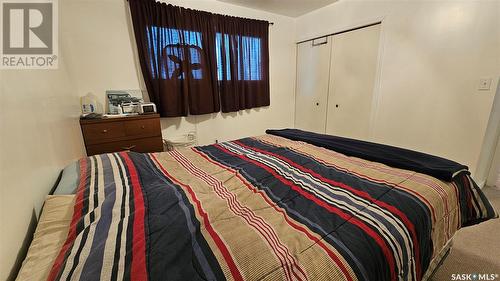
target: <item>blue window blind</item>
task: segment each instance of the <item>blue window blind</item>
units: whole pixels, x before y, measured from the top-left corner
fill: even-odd
[[[185,56],[185,52],[189,52],[189,57],[191,65],[202,63],[201,53],[202,47],[202,34],[199,32],[169,28],[165,28],[154,26],[150,26],[146,32],[151,51],[150,65],[153,78],[170,79],[185,79],[186,72],[180,71],[182,60]],[[216,33],[215,43],[217,70],[217,76],[218,80],[232,80],[231,71],[232,67],[237,67],[233,70],[237,75],[236,80],[262,80],[261,53],[261,39],[257,37],[232,35]],[[203,79],[202,69],[192,69],[190,74],[195,79]],[[231,59],[230,50],[238,57]],[[231,61],[236,62],[235,66],[231,65]],[[225,60],[221,57],[225,54]],[[164,58],[164,63],[160,60]],[[158,74],[155,69],[159,70]]]
[[[221,33],[217,33],[215,42],[216,46],[217,70],[217,74],[218,80],[231,80],[231,70],[230,49],[237,57],[232,60],[234,61],[243,63],[237,63],[237,67],[236,71],[238,80],[262,80],[261,65],[261,38],[255,37],[223,34]],[[233,44],[232,48],[230,48],[230,44]],[[225,61],[225,67],[222,66]],[[223,55],[225,55],[224,61],[223,59]],[[224,50],[224,54],[223,54],[222,50]]]
[[[180,71],[182,59],[185,58],[185,52],[189,52],[190,65],[202,63],[200,51],[202,47],[202,37],[200,32],[185,30],[180,30],[172,28],[163,28],[155,26],[150,26],[151,30],[146,31],[148,42],[151,42],[152,54],[153,54],[150,59],[151,69],[154,76],[156,75],[155,69],[155,65],[159,65],[160,73],[158,73],[159,78],[166,79],[172,79],[176,78],[181,79],[185,78],[186,73]],[[192,69],[190,73],[194,79],[202,79],[203,74],[201,69]],[[166,64],[160,61],[163,56],[162,52],[165,52],[165,56]]]

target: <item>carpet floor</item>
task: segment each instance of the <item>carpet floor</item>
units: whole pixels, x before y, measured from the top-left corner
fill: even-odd
[[[454,239],[454,243],[450,253],[435,273],[431,280],[436,281],[452,280],[452,274],[467,274],[472,273],[485,274],[498,274],[496,278],[490,280],[500,280],[500,219],[495,219],[473,226],[464,228],[458,231]],[[487,187],[483,191],[497,211],[500,211],[500,189]]]

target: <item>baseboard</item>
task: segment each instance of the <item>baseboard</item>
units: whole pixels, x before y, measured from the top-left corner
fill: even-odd
[[[479,188],[482,189],[486,186],[485,185],[486,181],[484,179],[483,181],[477,182],[476,182]]]
[[[485,187],[486,183],[486,179],[484,179],[480,180],[476,179],[474,175],[471,175],[471,176],[473,180],[478,186],[481,190],[482,189]]]

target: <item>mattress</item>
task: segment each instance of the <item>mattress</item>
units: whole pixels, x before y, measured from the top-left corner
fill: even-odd
[[[66,238],[69,228],[70,222],[73,212],[74,196],[69,195],[57,195],[53,196],[49,195],[45,202],[45,206],[42,212],[37,230],[26,258],[18,275],[16,281],[42,281],[46,280],[54,262]],[[424,281],[429,280],[447,255],[451,249],[452,243],[451,238],[430,263],[429,267],[422,279]],[[50,231],[52,234],[45,234]]]
[[[17,277],[16,281],[41,281],[46,280],[59,251],[65,240],[69,229],[69,224],[73,212],[74,196],[48,196],[46,203],[46,212],[51,214],[52,219],[47,219],[47,214],[42,214],[39,224],[42,225],[39,230],[37,228],[36,234],[22,267]],[[450,239],[436,256],[434,257],[422,279],[423,281],[430,280],[437,269],[442,263],[451,249],[452,245],[452,239]],[[51,229],[58,234],[52,236],[49,240],[44,237],[45,229]],[[42,238],[45,243],[38,241]]]
[[[232,280],[420,280],[428,278],[428,274],[456,231],[461,227],[480,222],[498,216],[467,172],[457,173],[450,182],[428,175],[350,156],[314,144],[273,135],[266,135],[212,145],[154,154],[120,153],[93,156],[79,160],[78,185],[72,220],[65,240],[50,270],[47,280]]]

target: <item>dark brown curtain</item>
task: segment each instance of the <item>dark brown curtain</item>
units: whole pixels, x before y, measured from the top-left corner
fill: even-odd
[[[222,106],[222,112],[229,112],[269,105],[269,62],[268,39],[268,22],[220,15],[173,6],[151,0],[129,0],[134,30],[142,71],[151,101],[155,103],[162,117],[185,116],[192,114],[205,114],[219,111]]]
[[[192,10],[165,4],[150,0],[129,0],[134,30],[142,71],[150,99],[157,105],[158,111],[162,117],[186,116],[190,114],[205,114],[219,111],[220,107],[217,86],[217,79],[213,70],[216,66],[215,53],[211,48],[214,44],[215,37],[210,13]]]
[[[229,16],[217,15],[215,19],[217,33],[216,36],[216,41],[218,64],[218,82],[221,101],[222,112],[230,112],[262,106],[266,106],[270,105],[269,82],[268,22],[256,20],[233,17]]]

